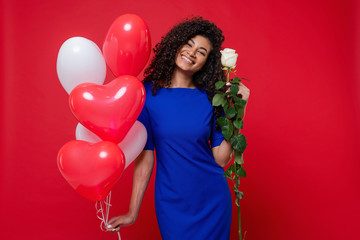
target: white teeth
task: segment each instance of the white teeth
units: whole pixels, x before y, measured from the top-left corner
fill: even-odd
[[[193,64],[193,62],[191,60],[184,56],[182,56],[183,59],[191,64]]]

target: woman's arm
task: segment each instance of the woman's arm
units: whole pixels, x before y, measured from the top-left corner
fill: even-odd
[[[221,144],[219,146],[212,148],[212,150],[215,161],[219,166],[224,167],[229,163],[231,159],[230,156],[232,149],[231,143],[226,141],[227,140],[223,140]]]
[[[132,194],[130,202],[129,210],[127,214],[111,218],[108,224],[112,226],[107,226],[108,231],[113,232],[119,231],[120,227],[130,225],[136,221],[142,200],[150,178],[153,169],[154,163],[154,151],[150,150],[144,150],[138,157],[135,161],[134,169],[133,184]]]

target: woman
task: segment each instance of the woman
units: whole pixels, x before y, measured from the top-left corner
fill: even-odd
[[[161,234],[163,239],[229,239],[231,220],[231,197],[227,181],[223,176],[223,167],[230,162],[231,144],[224,140],[220,130],[216,127],[215,118],[220,115],[220,110],[211,106],[211,98],[214,94],[214,83],[225,78],[222,70],[220,49],[224,38],[221,30],[214,24],[200,17],[196,17],[185,21],[173,27],[165,37],[154,47],[155,55],[150,65],[145,72],[144,84],[146,91],[146,102],[141,114],[138,119],[146,128],[148,132],[148,139],[144,150],[135,161],[133,190],[128,213],[124,215],[112,218],[109,222],[108,231],[119,231],[120,227],[132,224],[136,220],[143,196],[150,178],[154,163],[154,148],[156,149],[157,167],[155,189],[155,201],[156,213]],[[239,92],[246,101],[249,96],[249,90],[241,83]]]

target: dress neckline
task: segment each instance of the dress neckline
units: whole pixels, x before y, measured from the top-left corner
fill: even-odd
[[[168,89],[186,89],[195,90],[198,88],[192,88],[180,87],[177,87],[173,88],[165,88]]]

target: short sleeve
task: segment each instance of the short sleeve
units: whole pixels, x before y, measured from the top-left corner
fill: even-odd
[[[210,138],[210,142],[211,148],[212,148],[216,147],[220,145],[224,139],[220,126],[217,130],[216,125],[216,116],[217,115],[213,114],[212,121],[212,132]]]
[[[145,104],[137,120],[142,123],[145,127],[147,132],[147,141],[145,145],[144,150],[154,150],[153,136],[151,126],[150,120],[150,116],[148,111],[146,107],[146,105]]]

